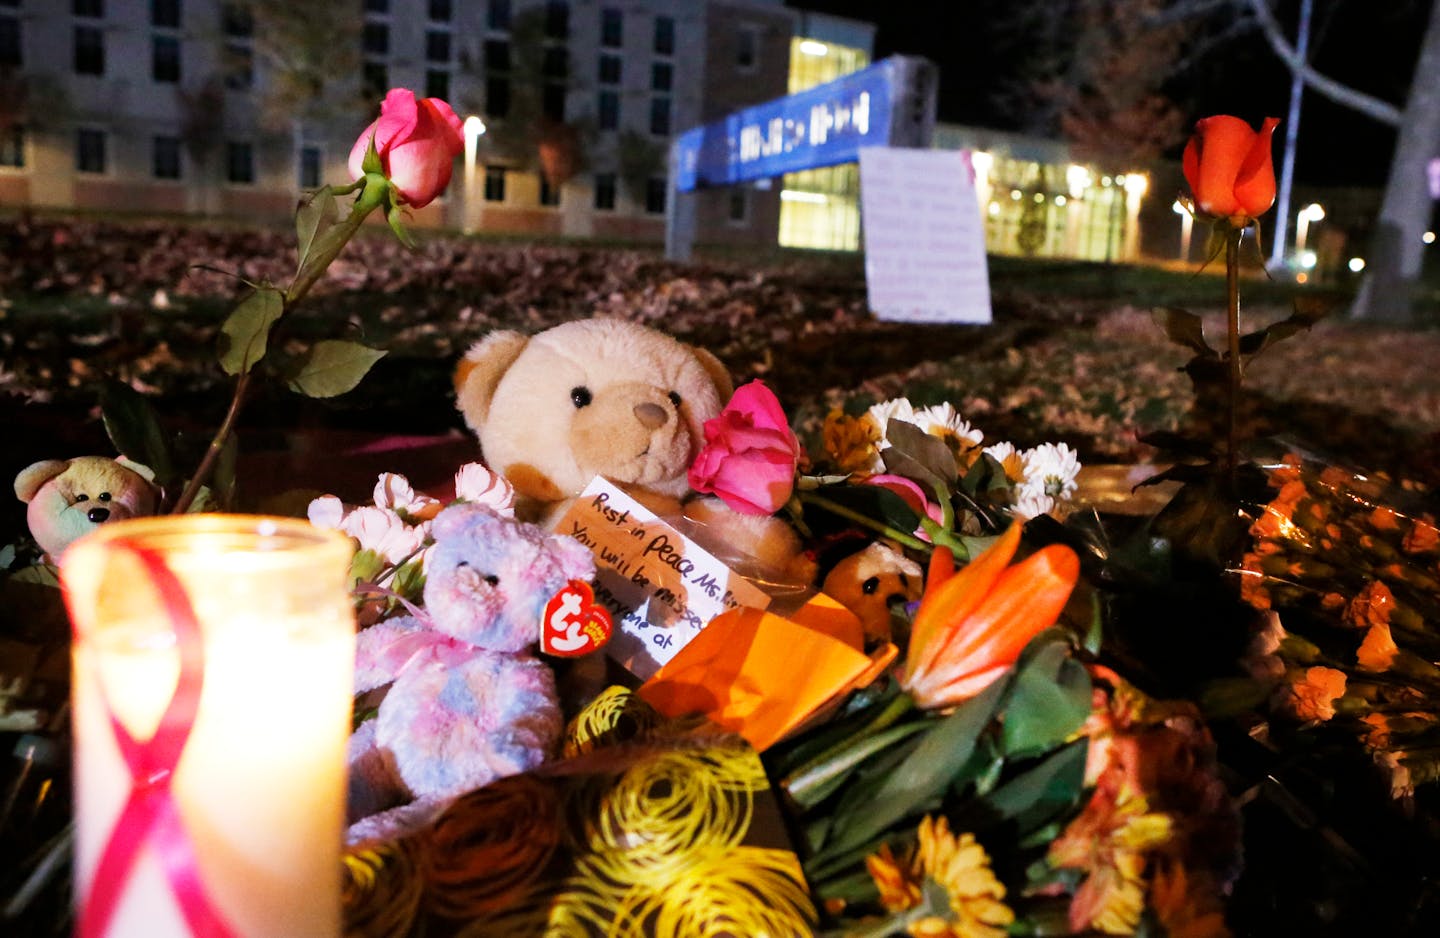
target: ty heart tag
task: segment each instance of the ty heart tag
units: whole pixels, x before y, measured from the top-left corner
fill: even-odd
[[[594,603],[594,594],[589,583],[572,579],[547,602],[544,610],[540,646],[542,652],[555,656],[578,657],[599,649],[608,642],[613,631],[613,622],[608,610]]]

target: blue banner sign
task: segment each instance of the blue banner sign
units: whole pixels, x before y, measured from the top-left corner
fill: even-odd
[[[933,104],[925,108],[927,95],[934,95],[933,65],[919,58],[895,56],[855,73],[796,94],[740,110],[719,121],[687,131],[675,140],[675,188],[682,193],[709,186],[722,186],[801,170],[857,161],[861,146],[926,146],[933,126]]]

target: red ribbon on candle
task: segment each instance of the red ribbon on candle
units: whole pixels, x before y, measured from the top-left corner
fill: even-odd
[[[151,738],[142,742],[131,735],[107,704],[111,725],[132,779],[131,793],[102,854],[81,912],[80,938],[104,938],[142,848],[149,842],[159,859],[191,933],[196,938],[232,938],[235,934],[206,894],[193,848],[171,788],[174,774],[194,724],[203,688],[205,667],[203,635],[184,587],[157,551],[131,545],[123,545],[138,557],[157,591],[172,626],[181,663],[176,688]]]

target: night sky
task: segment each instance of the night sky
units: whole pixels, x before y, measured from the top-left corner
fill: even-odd
[[[1015,124],[992,100],[993,91],[1014,69],[1006,54],[998,51],[992,25],[996,12],[1008,8],[1015,0],[949,0],[940,14],[929,4],[867,0],[788,0],[788,5],[877,23],[875,58],[901,53],[925,56],[941,66],[940,120],[1009,129]],[[1431,0],[1315,0],[1310,60],[1320,72],[1402,108]],[[1216,113],[1234,114],[1257,126],[1262,117],[1288,115],[1290,75],[1257,30],[1225,46],[1167,84],[1165,90],[1180,107],[1197,118]],[[1394,143],[1394,130],[1307,89],[1303,98],[1296,170],[1301,184],[1382,186]],[[1298,0],[1282,0],[1276,9],[1283,25],[1293,35]],[[1278,160],[1284,128],[1276,132]]]

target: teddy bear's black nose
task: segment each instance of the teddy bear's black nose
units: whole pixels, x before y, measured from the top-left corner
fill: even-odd
[[[660,405],[650,402],[646,402],[634,405],[633,412],[639,422],[648,429],[654,430],[663,426],[668,419],[668,412]]]
[[[86,515],[89,521],[97,524],[106,521],[110,516],[110,510],[102,507],[94,507],[89,510]]]

